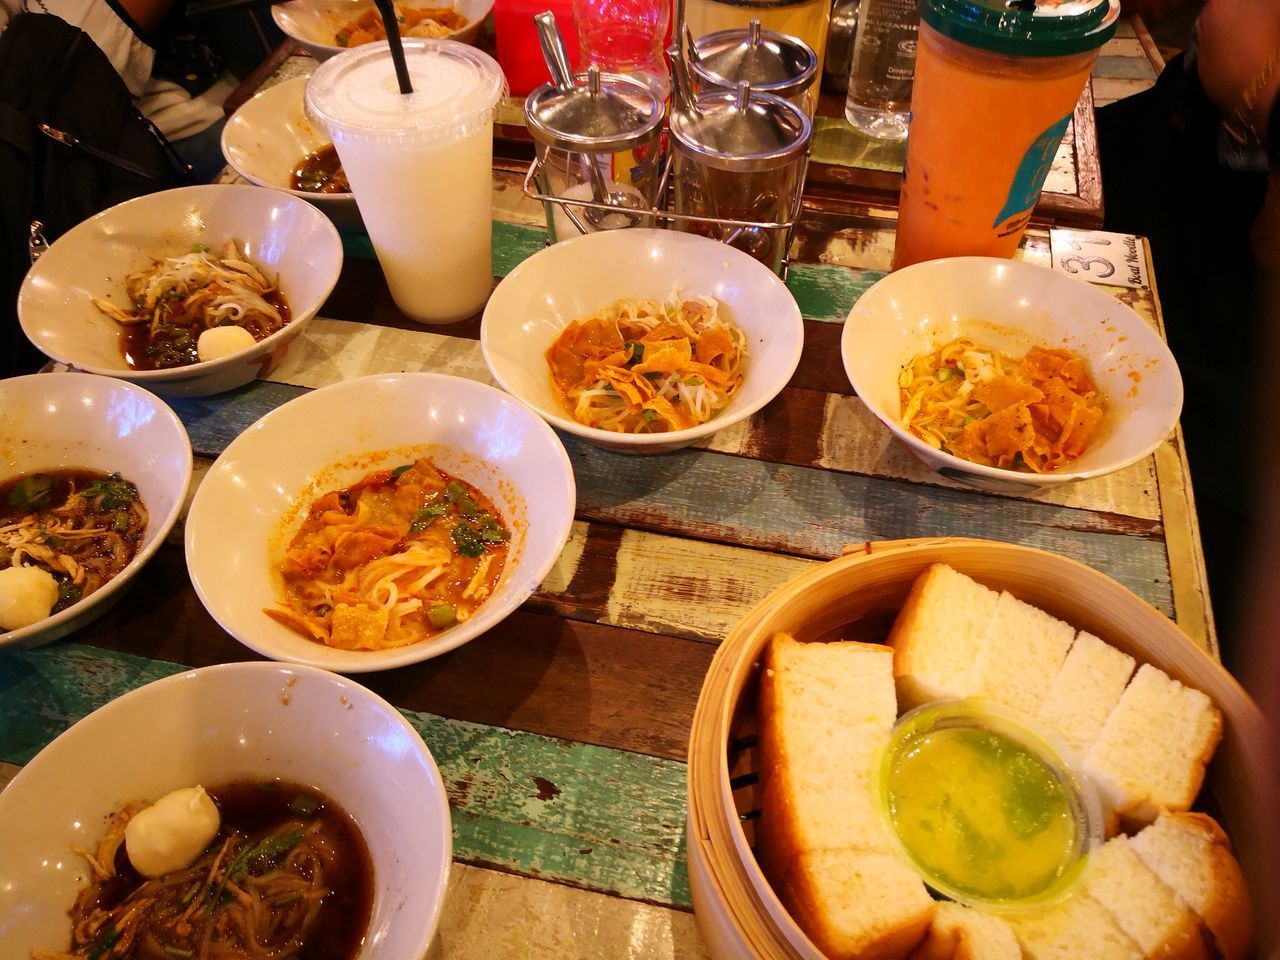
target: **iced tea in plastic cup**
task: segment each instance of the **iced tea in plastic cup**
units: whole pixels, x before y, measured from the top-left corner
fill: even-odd
[[[401,95],[387,42],[367,44],[342,53],[322,63],[307,84],[307,112],[322,124],[333,141],[395,303],[411,320],[438,325],[465,319],[481,311],[492,289],[492,146],[494,109],[506,86],[498,62],[475,48],[450,40],[405,39],[403,47],[414,93]]]
[[[905,174],[901,190],[894,269],[934,258],[964,255],[1011,257],[1016,250],[1101,45],[1114,34],[1119,0],[1071,0],[1053,7],[1043,3],[1033,11],[1020,9],[1017,0],[922,0]]]

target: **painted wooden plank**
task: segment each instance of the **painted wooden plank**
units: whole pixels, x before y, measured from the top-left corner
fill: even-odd
[[[820,451],[810,465],[823,468],[900,479],[963,490],[960,484],[944,479],[919,461],[883,426],[858,398],[829,394],[826,399],[823,427],[819,435]],[[1155,521],[1161,517],[1152,457],[1115,473],[1059,488],[1038,497],[1024,497],[1029,500],[1100,511]]]
[[[1121,78],[1094,78],[1092,82],[1095,104],[1101,106],[1143,91],[1150,88],[1153,84],[1152,80],[1125,79]]]
[[[206,401],[178,399],[171,402],[185,422],[197,454],[215,458],[233,438],[274,407],[301,394],[301,387],[317,387],[356,375],[401,370],[429,369],[492,383],[475,342],[418,331],[405,331],[317,319],[273,377],[289,383],[264,382],[241,389],[223,412],[211,411]],[[967,489],[932,472],[907,452],[856,397],[812,393],[788,387],[780,399],[742,425],[699,443],[698,448],[748,456],[769,461],[899,479],[957,490]],[[1115,474],[1079,483],[1037,498],[1019,494],[1012,498],[1038,503],[1049,503],[1150,520],[1159,519],[1150,459]],[[804,425],[807,410],[822,411],[821,420]],[[782,409],[790,416],[771,423]],[[1131,532],[1122,523],[1111,528]]]
[[[1007,541],[1057,552],[1091,565],[1118,580],[1163,611],[1172,613],[1168,570],[1162,542],[1144,536],[1111,534],[1106,523],[1087,511],[992,498],[979,493],[934,489],[804,467],[783,466],[687,451],[653,459],[651,469],[636,471],[633,460],[616,457],[570,438],[566,442],[578,481],[578,515],[592,520],[816,558],[836,557],[847,544],[883,539],[955,535]]]
[[[1101,48],[1100,57],[1112,56],[1129,58],[1146,56],[1140,40],[1133,38],[1126,38],[1114,36]]]
[[[1115,36],[1123,38],[1135,38],[1136,34],[1133,25],[1127,16],[1118,20],[1116,25]]]
[[[684,853],[685,771],[683,763],[408,710],[401,711],[431,748],[451,798],[456,859],[663,905],[690,905]],[[0,655],[0,688],[7,692],[0,704],[0,760],[23,764],[66,728],[101,705],[149,681],[185,670],[181,665],[71,644]]]
[[[1137,56],[1119,56],[1103,54],[1095,61],[1092,73],[1094,80],[1105,79],[1130,79],[1154,82],[1157,74],[1141,49],[1141,45],[1137,44],[1139,48]]]
[[[607,896],[570,887],[455,863],[439,931],[426,960],[487,960],[518,957],[539,960],[697,960],[708,956],[692,913]]]
[[[809,570],[816,561],[629,530],[624,531],[616,554],[614,579],[606,607],[606,620],[615,625],[669,634],[722,640],[743,615],[777,587]]]

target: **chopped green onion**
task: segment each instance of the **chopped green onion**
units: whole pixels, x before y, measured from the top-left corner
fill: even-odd
[[[315,813],[319,806],[319,800],[315,797],[309,794],[300,793],[290,802],[289,807],[290,811],[301,816],[309,816]]]
[[[60,608],[68,606],[77,602],[83,598],[83,590],[69,580],[64,580],[58,582],[58,597],[55,605]]]
[[[186,892],[181,899],[181,905],[188,905],[203,885],[202,881],[196,881]]]
[[[205,243],[195,243],[192,247],[191,253],[204,253],[208,252],[210,248]]]
[[[485,544],[479,532],[468,524],[460,521],[451,532],[451,537],[456,545],[459,555],[465,557],[477,557],[483,554],[485,549]]]
[[[937,379],[941,382],[948,381],[952,376],[953,371],[949,368],[944,366],[937,369],[936,373]]]
[[[445,504],[436,504],[436,505],[419,509],[415,514],[409,528],[409,534],[416,534],[426,529],[439,517],[446,513],[448,508]]]
[[[453,503],[466,496],[466,487],[462,484],[456,481],[450,481],[445,488],[445,497],[448,502]]]
[[[102,498],[102,509],[107,510],[114,510],[126,507],[140,498],[135,484],[123,479],[119,473],[112,473],[109,477],[95,481],[85,487],[81,494],[86,499]]]
[[[120,930],[112,928],[97,939],[90,948],[89,952],[87,956],[87,960],[99,960],[120,938],[122,934]]]
[[[644,409],[642,412],[642,419],[646,422],[651,422],[657,419],[659,415],[657,411],[652,409]]]
[[[170,945],[162,945],[162,951],[169,955],[178,958],[190,958],[195,955],[191,949]]]
[[[437,604],[427,609],[427,617],[433,627],[437,629],[443,629],[453,626],[457,621],[455,609],[451,604]]]
[[[112,526],[112,529],[117,532],[122,532],[128,530],[129,526],[129,513],[124,510],[118,510],[115,515]]]
[[[335,41],[337,45],[345,47],[348,46],[350,38],[350,34],[346,32],[340,32],[335,35]]]
[[[486,515],[478,529],[479,534],[482,540],[487,543],[496,543],[506,541],[509,537],[508,533],[493,517]]]
[[[327,616],[332,612],[333,608],[330,604],[324,603],[316,605],[313,609],[313,614],[318,617],[322,618]]]
[[[18,507],[35,507],[48,499],[52,485],[52,477],[40,474],[35,474],[22,478],[10,491],[8,497],[8,505]]]
[[[625,344],[625,348],[629,350],[631,355],[627,363],[638,363],[643,361],[645,350],[645,344],[635,341],[629,341]]]
[[[397,479],[407,471],[412,468],[413,464],[404,464],[393,469],[393,474]]]
[[[464,496],[457,501],[457,505],[461,513],[467,516],[473,516],[482,512],[482,508],[477,504],[471,498]]]

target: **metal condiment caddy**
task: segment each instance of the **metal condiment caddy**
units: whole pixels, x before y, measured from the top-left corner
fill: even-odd
[[[544,204],[552,242],[597,230],[659,225],[706,235],[743,250],[785,277],[789,247],[800,214],[812,129],[805,109],[773,95],[754,91],[748,81],[731,88],[694,93],[684,53],[672,47],[673,99],[669,126],[662,125],[661,102],[656,100],[656,118],[634,88],[638,80],[594,71],[571,79],[557,63],[555,25],[539,19],[554,82],[534,90],[526,101],[526,121],[538,146],[523,183],[525,195]],[[659,137],[664,141],[670,140],[654,190],[648,190],[651,163],[656,166]],[[630,167],[618,171],[619,157]],[[574,183],[574,170],[586,171]]]

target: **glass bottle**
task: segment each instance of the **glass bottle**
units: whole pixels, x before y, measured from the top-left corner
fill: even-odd
[[[845,110],[846,119],[860,132],[879,139],[900,140],[906,137],[914,72],[919,16],[915,0],[862,0],[859,12]]]

